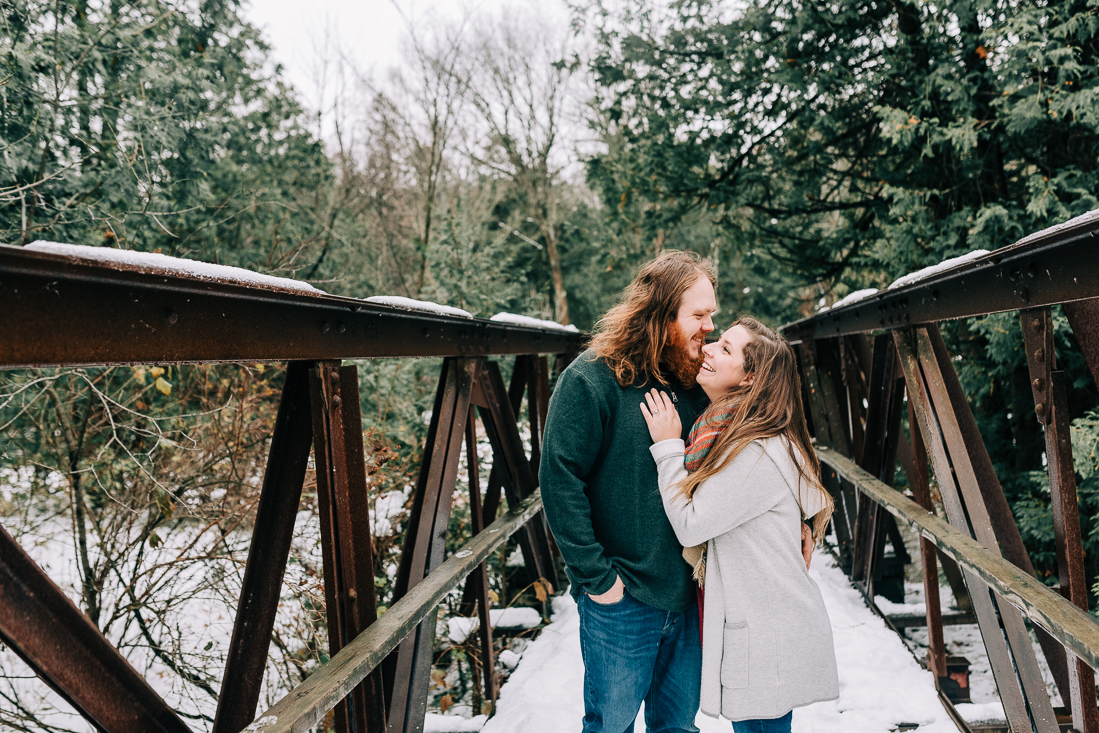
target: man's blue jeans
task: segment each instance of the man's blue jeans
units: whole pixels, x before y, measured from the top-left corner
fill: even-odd
[[[698,607],[694,605],[682,612],[669,612],[654,608],[633,598],[627,593],[616,603],[603,605],[592,601],[586,593],[579,598],[580,640],[585,672],[583,732],[588,733],[632,733],[641,702],[645,702],[645,722],[648,733],[698,733],[694,721],[699,708],[701,673],[701,650]]]
[[[732,725],[734,733],[790,733],[792,721],[792,711],[779,718],[773,719],[756,719],[732,722]]]

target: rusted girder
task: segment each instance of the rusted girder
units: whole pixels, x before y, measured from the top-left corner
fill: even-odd
[[[492,354],[574,353],[582,349],[584,337],[581,333],[537,328],[397,308],[339,296],[293,292],[118,269],[10,246],[0,246],[0,368],[39,366],[115,364],[354,359],[379,357],[478,356]]]
[[[1099,297],[1099,212],[1029,236],[1017,243],[943,273],[784,326],[782,331],[791,342],[879,330],[1063,303]]]
[[[7,532],[0,528],[0,639],[33,668],[37,674],[100,730],[110,733],[189,733],[189,729],[92,623],[22,550]]]
[[[214,733],[238,733],[253,719],[259,699],[288,556],[291,548],[294,525],[313,439],[307,372],[312,367],[312,362],[292,362],[288,367],[275,425],[240,596],[213,729]]]

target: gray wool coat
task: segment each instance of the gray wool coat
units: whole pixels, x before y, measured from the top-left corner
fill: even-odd
[[[684,466],[684,442],[678,439],[661,441],[650,448],[657,465],[663,505],[678,539],[685,546],[707,543],[703,637],[701,711],[707,715],[735,720],[780,718],[795,707],[838,698],[839,688],[831,625],[819,589],[809,576],[801,552],[801,522],[825,506],[820,490],[801,485],[797,469],[786,448],[785,439],[777,437],[751,443],[722,472],[700,485],[689,502],[675,485],[688,475]]]

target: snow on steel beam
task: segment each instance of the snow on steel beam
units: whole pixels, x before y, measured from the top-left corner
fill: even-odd
[[[465,317],[414,303],[394,305],[330,295],[308,288],[290,288],[276,278],[249,280],[224,276],[217,266],[170,268],[159,262],[76,259],[66,250],[38,251],[0,245],[0,368],[70,365],[265,361],[519,354],[575,353],[583,348],[585,335],[560,328],[543,328]],[[78,252],[105,248],[78,248]]]
[[[1014,244],[980,256],[957,258],[900,279],[888,289],[840,304],[832,309],[786,325],[781,330],[792,342],[887,329],[1083,300],[1099,297],[1099,209],[1061,224],[1030,235]]]

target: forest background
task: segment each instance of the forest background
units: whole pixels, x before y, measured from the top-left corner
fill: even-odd
[[[576,0],[562,17],[522,2],[448,21],[409,20],[404,55],[383,73],[367,73],[332,41],[318,48],[318,95],[287,87],[261,36],[234,1],[0,1],[0,244],[47,240],[156,252],[298,278],[330,292],[354,296],[399,295],[458,306],[484,318],[505,310],[593,328],[641,263],[667,247],[699,251],[719,267],[720,324],[747,312],[775,326],[813,312],[857,289],[885,286],[900,275],[975,249],[993,249],[1097,207],[1099,150],[1099,3],[1095,0],[794,1],[628,3]],[[164,367],[5,371],[0,378],[0,521],[20,542],[50,558],[80,607],[199,729],[208,728],[225,655],[217,619],[193,623],[194,610],[234,607],[283,371],[278,365]],[[1033,414],[1018,319],[1008,313],[946,325],[944,332],[1037,570],[1055,582],[1055,555],[1041,432]],[[439,364],[420,360],[360,362],[380,600],[384,606]],[[269,702],[325,660],[326,635],[317,540],[308,485],[264,693]],[[1090,584],[1099,576],[1099,398],[1064,318],[1056,314],[1058,354],[1075,380],[1069,400]],[[9,652],[0,653],[0,727],[33,731],[85,729]],[[470,647],[464,673],[438,675],[435,698],[478,708]],[[458,499],[452,536],[460,536],[469,513]],[[505,604],[523,590],[494,583]],[[321,110],[304,107],[305,95],[328,100]]]

